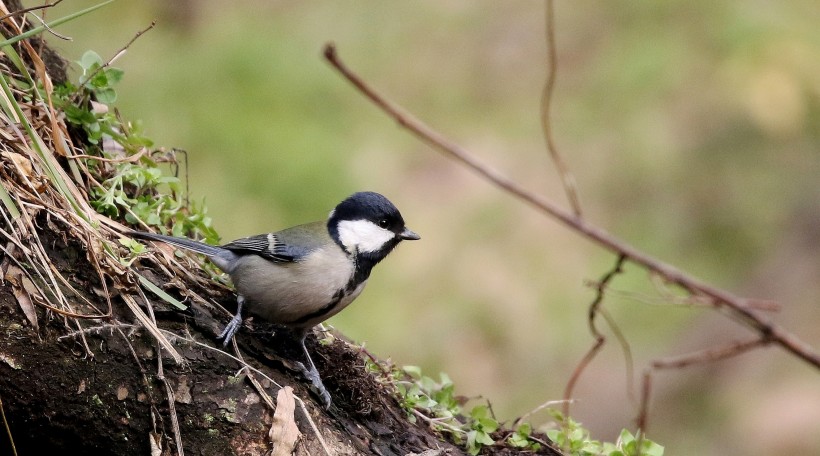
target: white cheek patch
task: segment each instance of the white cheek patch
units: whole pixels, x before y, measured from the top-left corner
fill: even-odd
[[[351,221],[345,220],[338,223],[338,231],[340,240],[345,247],[350,251],[356,250],[367,253],[380,250],[386,243],[395,237],[395,233],[382,228],[371,222],[366,220],[357,220]]]

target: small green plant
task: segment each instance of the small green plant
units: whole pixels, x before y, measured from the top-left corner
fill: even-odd
[[[640,439],[629,431],[624,429],[615,443],[603,442],[592,439],[588,430],[584,428],[580,424],[555,409],[548,410],[560,427],[556,429],[551,429],[546,432],[549,439],[570,456],[664,456],[664,447],[648,439]]]
[[[484,446],[496,444],[506,444],[521,449],[537,450],[541,444],[531,438],[531,428],[521,426],[506,438],[497,435],[501,425],[493,415],[490,407],[484,403],[472,407],[466,414],[462,411],[467,399],[456,396],[454,384],[447,374],[441,373],[438,381],[424,375],[418,366],[405,366],[400,370],[394,369],[392,375],[402,405],[411,420],[423,419],[435,430],[449,435],[456,444],[463,445],[472,456],[478,454]],[[372,371],[377,370],[371,366]]]
[[[120,128],[121,123],[111,108],[118,97],[114,87],[124,76],[122,69],[106,66],[101,57],[93,51],[87,51],[77,63],[81,67],[82,71],[78,87],[68,82],[62,86],[56,87],[54,93],[57,106],[65,113],[67,122],[81,127],[86,132],[88,144],[98,145],[105,135],[114,139],[126,149],[130,145],[138,148],[142,146],[148,147],[152,145],[151,141],[130,131],[131,134],[124,134]]]
[[[111,176],[91,189],[91,204],[100,213],[115,217],[123,217],[129,224],[162,227],[172,225],[171,234],[178,236],[193,233],[202,237],[211,242],[218,242],[218,236],[211,225],[211,220],[204,205],[188,204],[183,200],[179,178],[168,176],[152,160],[142,160],[138,163],[122,162],[115,165]]]
[[[491,445],[496,443],[490,435],[499,429],[500,425],[492,414],[488,405],[479,405],[471,409],[468,422],[470,428],[467,432],[467,448],[469,453],[474,455],[478,453],[483,445]]]
[[[507,442],[512,446],[518,448],[536,451],[541,448],[541,444],[538,442],[533,440],[532,433],[532,426],[528,423],[522,423],[517,426],[513,434],[512,434],[507,438]]]
[[[448,376],[442,373],[438,382],[429,377],[422,375],[421,369],[417,366],[403,366],[402,371],[409,377],[409,381],[399,381],[396,385],[403,399],[403,405],[406,410],[411,411],[418,408],[422,408],[431,411],[438,417],[451,417],[460,412],[460,408],[453,395],[454,385]]]
[[[400,369],[393,367],[384,368],[369,360],[364,364],[369,372],[382,373],[389,372],[388,379],[396,388],[401,404],[412,421],[419,419],[426,421],[430,427],[448,436],[457,444],[464,446],[471,455],[476,455],[486,446],[493,445],[506,446],[524,451],[539,451],[547,442],[538,437],[529,423],[518,423],[514,430],[505,430],[495,417],[489,405],[479,404],[464,412],[464,407],[467,400],[456,395],[454,385],[447,374],[441,373],[438,381],[424,375],[418,366],[405,366]],[[562,415],[558,410],[548,409],[558,427],[546,431],[546,436],[554,445],[569,456],[663,456],[664,447],[647,439],[636,436],[624,429],[615,443],[603,442],[592,439],[589,432],[577,422]]]
[[[124,74],[123,70],[115,67],[106,67],[101,57],[93,51],[88,50],[77,63],[81,66],[83,73],[80,79],[80,84],[89,91],[93,93],[98,102],[108,105],[112,105],[117,100],[117,95],[113,86],[121,80]]]
[[[117,100],[115,85],[125,76],[121,69],[109,66],[94,51],[87,51],[77,62],[82,72],[77,86],[69,82],[55,88],[53,96],[56,105],[65,113],[67,121],[84,132],[84,138],[90,146],[89,153],[100,155],[100,160],[88,159],[86,165],[93,180],[89,186],[91,206],[102,214],[122,219],[133,225],[158,227],[163,230],[170,225],[172,235],[197,237],[212,243],[219,242],[219,236],[213,228],[205,205],[186,201],[179,177],[170,174],[163,162],[175,162],[175,153],[161,152],[157,161],[148,150],[154,143],[143,134],[138,123],[125,122],[118,115],[112,104]]]
[[[119,239],[120,245],[127,248],[132,257],[131,260],[122,259],[122,264],[130,265],[136,256],[145,253],[147,250],[145,245],[133,239],[124,237]]]

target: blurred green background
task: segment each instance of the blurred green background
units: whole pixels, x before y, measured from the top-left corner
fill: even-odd
[[[158,27],[139,39],[115,65],[126,70],[118,104],[125,118],[140,119],[157,145],[188,150],[191,196],[204,199],[225,241],[321,218],[344,196],[361,189],[379,190],[396,204],[423,241],[404,244],[376,270],[366,293],[330,323],[381,357],[421,366],[426,373],[448,372],[461,394],[487,398],[500,419],[513,419],[549,400],[560,399],[571,372],[591,343],[585,314],[594,294],[585,282],[597,279],[613,265],[614,257],[506,195],[419,142],[380,113],[329,68],[320,56],[323,43],[335,41],[342,58],[383,92],[526,187],[564,204],[565,199],[546,153],[539,124],[539,98],[545,75],[544,4],[530,1],[385,2],[381,1],[118,1],[103,10],[57,29],[74,41],[48,40],[73,61],[92,48],[106,59],[155,18]],[[784,307],[771,317],[820,349],[820,26],[820,12],[815,1],[679,1],[559,2],[556,7],[559,72],[553,109],[555,138],[576,178],[587,218],[645,251],[739,295],[776,300]],[[648,437],[667,446],[667,454],[732,455],[820,454],[820,372],[772,347],[726,361],[655,374]],[[671,304],[643,271],[628,266],[605,303],[631,343],[638,374],[649,361],[747,338],[750,334],[715,311]],[[612,338],[579,382],[573,414],[601,439],[614,440],[622,427],[632,428],[637,406],[627,393],[625,359]],[[96,2],[67,0],[46,15],[53,19]],[[535,424],[548,421],[544,413],[533,416]]]

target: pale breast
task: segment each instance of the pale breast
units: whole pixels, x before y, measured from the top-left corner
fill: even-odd
[[[342,251],[334,245],[329,248],[318,249],[300,261],[289,263],[275,263],[253,255],[243,257],[238,263],[231,276],[238,293],[245,297],[248,311],[268,321],[275,323],[292,323],[308,315],[316,314],[318,321],[314,322],[310,320],[311,326],[338,312],[356,297],[352,294],[339,298],[338,291],[344,289],[355,271],[353,265]],[[322,311],[335,300],[337,305]]]

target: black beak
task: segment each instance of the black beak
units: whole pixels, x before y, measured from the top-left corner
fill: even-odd
[[[420,236],[411,230],[409,228],[405,227],[402,232],[398,233],[398,237],[399,237],[404,240],[419,240]]]

